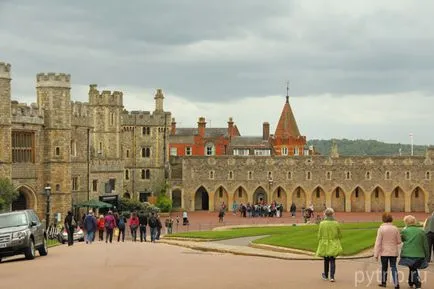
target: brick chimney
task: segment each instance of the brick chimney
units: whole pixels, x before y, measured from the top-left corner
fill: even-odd
[[[234,135],[234,124],[233,119],[234,118],[230,117],[228,123],[228,133],[229,137],[233,137]]]
[[[172,118],[171,127],[171,135],[175,135],[176,133],[176,123],[175,118]]]
[[[268,140],[270,136],[270,124],[268,122],[264,122],[263,125],[263,140]]]
[[[205,136],[205,132],[206,124],[205,117],[199,117],[198,126],[198,132],[199,136],[203,137]]]

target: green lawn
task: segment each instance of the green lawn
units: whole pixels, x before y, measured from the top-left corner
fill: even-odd
[[[317,237],[318,225],[309,225],[307,226],[295,226],[273,227],[255,227],[231,229],[224,231],[216,231],[190,232],[174,234],[166,237],[176,237],[193,238],[215,240],[220,240],[254,236],[260,236],[267,235],[267,237],[255,240],[254,243],[271,245],[276,246],[299,249],[308,251],[315,252],[318,242]],[[368,223],[353,223],[341,224],[342,234],[342,246],[344,250],[342,255],[353,255],[373,246],[378,228],[381,224],[377,222],[372,222]],[[394,223],[399,227],[403,226],[403,222]]]

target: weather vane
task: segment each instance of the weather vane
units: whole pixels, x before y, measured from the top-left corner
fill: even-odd
[[[289,81],[287,81],[287,85],[286,90],[287,90],[286,99],[287,104],[289,101]]]

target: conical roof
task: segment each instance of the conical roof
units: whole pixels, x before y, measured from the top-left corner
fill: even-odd
[[[301,136],[298,127],[293,113],[291,107],[289,103],[289,98],[287,95],[286,100],[286,101],[281,114],[275,133],[275,137],[280,138],[289,138],[290,136],[295,137]]]

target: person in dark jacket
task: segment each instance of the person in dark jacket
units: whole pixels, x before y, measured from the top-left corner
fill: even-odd
[[[83,227],[86,233],[86,244],[90,244],[92,243],[94,239],[94,235],[97,229],[97,221],[92,210],[90,210],[88,215],[84,218],[83,223]]]
[[[148,220],[146,215],[145,212],[140,212],[139,215],[139,222],[140,228],[139,226],[140,232],[139,230],[140,236],[140,241],[143,242],[143,239],[146,243],[146,227],[148,223]]]
[[[74,242],[73,240],[73,236],[76,226],[77,226],[76,221],[72,213],[72,211],[68,211],[66,218],[65,216],[64,225],[66,232],[67,230],[68,238],[68,246],[72,246]]]
[[[429,263],[432,259],[432,254],[434,250],[434,211],[431,216],[426,219],[424,226],[424,228],[427,238],[429,250],[429,254],[428,261]]]
[[[155,242],[155,239],[157,235],[157,219],[154,212],[152,212],[150,217],[148,221],[148,224],[150,228],[151,242]]]
[[[293,217],[297,216],[296,215],[296,211],[297,209],[295,204],[294,201],[291,205],[290,210],[292,218]]]

